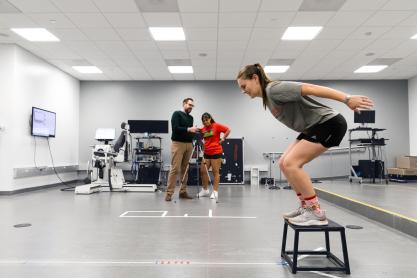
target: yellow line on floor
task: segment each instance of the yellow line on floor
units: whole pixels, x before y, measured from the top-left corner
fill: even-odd
[[[395,212],[390,211],[374,205],[359,201],[355,199],[332,192],[319,188],[315,187],[316,190],[325,192],[326,193],[345,199],[350,201],[356,203],[375,209],[401,218],[407,220],[417,223],[417,219],[412,218]]]

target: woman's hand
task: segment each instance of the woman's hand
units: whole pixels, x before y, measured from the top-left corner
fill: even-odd
[[[357,112],[358,112],[361,110],[368,110],[372,108],[373,107],[373,103],[371,99],[365,96],[357,95],[353,95],[349,97],[350,98],[346,101],[346,105],[351,109]]]
[[[223,138],[221,138],[219,142],[219,144],[221,144],[226,140]]]

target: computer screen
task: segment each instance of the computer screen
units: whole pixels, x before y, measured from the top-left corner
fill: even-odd
[[[133,133],[168,133],[168,121],[166,120],[128,120],[128,124],[130,128],[130,132]]]
[[[46,110],[35,107],[32,107],[31,128],[31,135],[35,136],[46,137],[55,137],[56,133],[56,114],[57,113]]]
[[[360,113],[356,112],[354,112],[354,123],[363,123],[361,124],[368,123],[375,123],[375,110],[361,110]]]
[[[95,139],[101,141],[110,141],[115,139],[116,133],[116,132],[115,128],[97,128],[96,131],[95,135]]]

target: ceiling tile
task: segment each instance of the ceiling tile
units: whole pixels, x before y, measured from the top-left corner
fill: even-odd
[[[122,28],[120,29],[116,29],[117,32],[123,40],[128,41],[153,41],[153,40],[148,29],[128,29]]]
[[[415,12],[415,13],[411,15],[407,18],[399,23],[398,22],[398,26],[413,26],[413,27],[417,26],[417,12]]]
[[[182,21],[184,28],[188,29],[189,28],[204,28],[217,27],[218,25],[218,14],[216,13],[182,13],[181,15]]]
[[[332,27],[328,25],[326,25],[318,35],[315,39],[341,39],[345,38],[355,30],[356,30],[356,27],[352,26],[346,27]]]
[[[68,17],[61,13],[28,13],[28,16],[35,22],[44,28],[75,28],[76,26],[70,21]]]
[[[180,27],[182,26],[180,17],[179,13],[144,13],[142,14],[145,20],[149,27]]]
[[[260,5],[261,0],[219,0],[220,9],[220,12],[250,12],[257,11]]]
[[[82,28],[81,31],[90,39],[94,41],[120,41],[121,39],[119,35],[113,29],[109,28]]]
[[[97,41],[96,44],[98,48],[99,48],[105,53],[111,57],[116,56],[124,56],[130,53],[130,49],[126,46],[126,44],[120,41]]]
[[[296,13],[297,12],[259,12],[257,18],[256,17],[255,27],[277,28],[281,28],[290,24]]]
[[[213,41],[217,40],[217,35],[218,33],[217,28],[187,28],[183,31],[185,32],[185,36],[187,41]]]
[[[36,23],[27,16],[23,14],[1,14],[0,19],[0,27],[5,28],[22,28],[39,27],[39,24]]]
[[[198,50],[196,51],[205,50],[203,51],[212,50],[216,50],[218,42],[214,40],[215,41],[190,41],[187,43],[190,50]]]
[[[59,10],[65,13],[96,13],[100,11],[97,8],[91,0],[48,0],[51,2],[57,7],[59,8]]]
[[[235,41],[244,41],[242,42],[248,41],[250,37],[251,29],[247,28],[220,28],[219,31],[218,36],[218,40]]]
[[[386,0],[365,0],[367,1],[359,0],[348,0],[341,8],[340,10],[349,11],[365,11],[367,10],[372,11],[378,10],[388,1]]]
[[[387,10],[391,11],[400,10],[406,11],[415,10],[413,11],[417,10],[417,1],[413,0],[389,0],[382,8],[382,10]]]
[[[346,0],[319,0],[321,1],[313,0],[303,0],[299,8],[299,11],[337,11],[345,4]]]
[[[153,41],[126,41],[127,46],[134,52],[149,51],[159,51],[157,46],[155,42]]]
[[[391,26],[395,25],[399,23],[411,15],[412,15],[412,11],[380,11],[378,12],[377,12],[364,23],[365,25],[376,26]]]
[[[252,27],[254,24],[257,14],[255,13],[220,13],[219,18],[219,28],[230,27],[242,28],[247,27]]]
[[[112,0],[93,0],[94,4],[99,8],[101,12],[105,13],[109,12],[110,13],[120,13],[118,12],[129,13],[138,12],[139,10],[134,0],[116,0],[118,1]]]
[[[141,12],[151,12],[155,13],[162,12],[178,12],[179,10],[177,2],[177,0],[160,0],[154,1],[156,0],[135,0],[135,1]]]
[[[362,24],[365,21],[372,16],[373,12],[371,11],[340,11],[335,14],[333,18],[332,18],[327,22],[326,26],[336,27],[345,26],[343,27],[350,26],[358,26]]]
[[[394,27],[387,32],[383,34],[380,38],[383,39],[388,39],[407,40],[411,38],[411,37],[417,33],[417,28],[414,26],[397,26],[395,27]]]
[[[156,43],[158,47],[162,50],[182,50],[186,51],[188,49],[187,46],[186,42],[182,41],[157,41]]]
[[[190,57],[188,50],[161,50],[162,55],[164,58],[165,59],[189,59]]]
[[[59,11],[49,0],[38,0],[34,1],[34,0],[30,1],[24,0],[9,0],[6,2],[10,2],[13,6],[17,8],[21,11],[25,13],[55,13]]]
[[[123,71],[127,74],[134,80],[150,80],[152,79],[150,75],[147,73],[145,69],[137,67],[122,67]]]
[[[335,12],[298,12],[294,17],[291,23],[291,26],[324,26],[329,20],[331,18],[335,15]]]
[[[112,26],[118,28],[147,28],[147,26],[141,14],[139,13],[105,13],[104,15],[105,17]]]
[[[208,12],[208,13],[212,12],[217,13],[218,11],[218,1],[197,0],[178,0],[178,4],[180,12]]]
[[[345,51],[359,50],[363,49],[371,43],[371,41],[370,40],[352,39],[347,39],[337,46],[336,50]]]
[[[261,5],[260,7],[260,11],[298,11],[300,6],[301,6],[302,0],[293,0],[289,1],[285,0],[263,0]]]
[[[347,36],[347,38],[352,39],[364,39],[373,40],[377,38],[378,38],[391,29],[391,27],[383,26],[370,26],[362,25],[353,32]]]
[[[72,22],[76,25],[81,28],[111,28],[111,26],[103,15],[99,13],[68,13],[67,15]]]
[[[87,36],[78,29],[72,28],[63,28],[65,29],[58,28],[60,29],[51,29],[50,31],[62,41],[85,41],[89,40]]]

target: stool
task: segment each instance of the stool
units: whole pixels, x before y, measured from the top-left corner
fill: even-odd
[[[350,270],[346,240],[345,233],[345,228],[333,221],[328,220],[329,224],[325,226],[299,226],[292,224],[285,220],[283,234],[281,256],[290,266],[293,274],[294,274],[298,271],[343,271],[350,275]],[[300,232],[325,232],[326,251],[314,251],[298,250],[299,238]],[[298,255],[324,255],[338,267],[314,267],[310,266],[306,267],[298,267]],[[340,232],[343,255],[343,262],[332,253],[330,251],[329,232]],[[294,243],[294,247],[293,251],[286,251],[286,244],[288,225],[295,231]],[[289,255],[293,255],[292,260]]]

